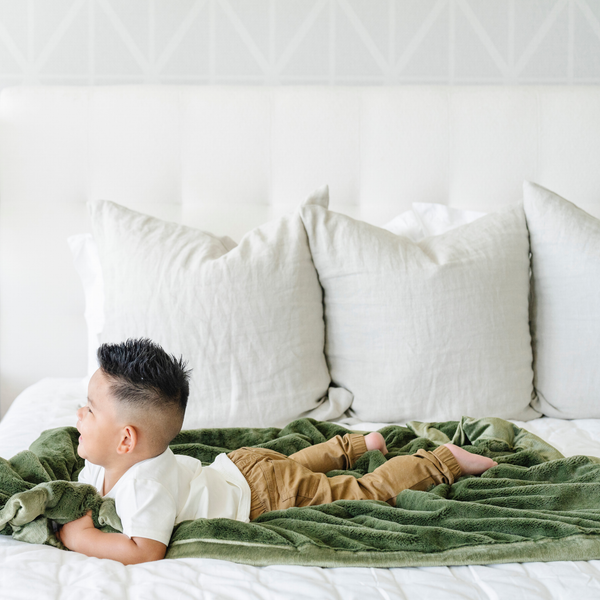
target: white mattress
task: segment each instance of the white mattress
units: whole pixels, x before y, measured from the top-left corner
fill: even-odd
[[[203,599],[223,598],[235,600],[260,599],[371,599],[386,600],[410,598],[443,600],[448,599],[579,599],[600,599],[600,561],[588,561],[512,564],[481,566],[381,569],[367,568],[344,568],[324,569],[312,567],[274,566],[260,568],[209,559],[175,559],[126,567],[115,561],[95,559],[45,546],[22,543],[0,535],[0,596],[3,600],[22,599],[132,599],[136,598]],[[75,410],[86,397],[86,381],[69,379],[45,379],[25,391],[13,404],[0,425],[0,456],[7,458],[27,447],[44,429],[75,424]],[[600,456],[600,420],[562,420],[543,418],[525,423],[515,422],[549,442],[567,456],[580,454]],[[382,423],[353,423],[351,428],[364,430],[380,428]]]

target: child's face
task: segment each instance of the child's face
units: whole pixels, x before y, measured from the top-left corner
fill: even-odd
[[[88,404],[77,411],[78,420],[77,428],[81,435],[79,439],[78,454],[83,458],[100,466],[109,466],[117,456],[116,449],[119,443],[122,426],[118,417],[116,402],[111,394],[108,380],[101,370],[97,370],[90,380],[88,388]]]

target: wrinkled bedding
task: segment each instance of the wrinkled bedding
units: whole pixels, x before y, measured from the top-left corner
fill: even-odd
[[[428,598],[434,593],[441,598],[486,598],[507,597],[548,598],[591,598],[600,596],[600,561],[573,561],[457,567],[394,568],[341,568],[325,569],[314,567],[275,566],[259,568],[220,560],[191,558],[127,567],[114,562],[92,559],[46,546],[27,544],[2,536],[0,540],[0,594],[3,598],[24,597],[17,591],[26,582],[29,597],[49,598],[94,597],[135,598],[171,597],[176,598],[266,598],[275,596],[285,598],[339,598],[341,593],[348,598]],[[85,382],[72,380],[46,380],[27,390],[0,425],[0,455],[11,455],[30,444],[44,428],[75,424],[74,410],[85,397]],[[600,456],[600,423],[594,420],[564,421],[553,419],[541,419],[526,423],[517,423],[543,438],[566,456],[581,454]],[[353,423],[348,427],[355,430],[377,429],[383,424]]]

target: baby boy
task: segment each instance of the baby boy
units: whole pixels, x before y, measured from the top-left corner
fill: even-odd
[[[122,522],[123,533],[106,533],[94,528],[90,513],[61,527],[57,535],[67,548],[91,556],[114,559],[128,565],[164,558],[173,527],[181,521],[200,518],[227,518],[248,522],[268,511],[328,503],[341,499],[370,499],[386,501],[393,506],[398,493],[404,489],[425,490],[434,484],[450,483],[463,474],[480,474],[497,463],[488,458],[472,454],[452,444],[446,444],[431,452],[420,450],[415,455],[394,457],[359,480],[348,474],[328,478],[324,473],[336,469],[348,469],[368,450],[388,451],[381,433],[346,434],[288,456],[263,448],[242,448],[227,454],[221,454],[206,468],[195,458],[173,454],[168,445],[181,429],[189,392],[189,372],[182,360],[168,354],[158,345],[145,338],[117,344],[104,344],[98,349],[99,368],[90,380],[87,405],[79,409],[77,427],[80,433],[78,453],[86,461],[78,481],[94,485],[103,496],[114,498],[116,510]]]

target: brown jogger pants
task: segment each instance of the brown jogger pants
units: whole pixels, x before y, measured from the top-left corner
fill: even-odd
[[[462,473],[453,455],[444,445],[431,452],[420,450],[414,455],[394,457],[370,473],[358,479],[350,475],[341,475],[328,478],[324,473],[336,469],[349,469],[366,451],[364,436],[359,434],[346,434],[302,450],[289,457],[269,449],[246,447],[227,454],[240,470],[249,484],[251,491],[251,521],[265,512],[293,507],[300,507],[324,504],[339,500],[372,499],[385,501],[394,506],[396,495],[404,489],[427,490],[432,484],[451,483]]]

